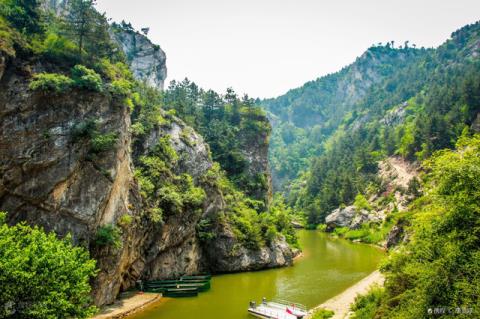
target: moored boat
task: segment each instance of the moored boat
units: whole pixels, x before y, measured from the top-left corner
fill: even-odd
[[[300,319],[305,317],[308,313],[307,308],[303,305],[296,303],[286,301],[282,300],[274,300],[267,302],[264,297],[261,304],[257,305],[256,302],[250,302],[250,305],[248,309],[249,313],[258,318],[269,319]]]
[[[166,290],[162,292],[163,296],[168,297],[190,297],[197,296],[198,294],[198,289],[194,288],[173,288],[171,289],[166,289]]]
[[[211,279],[211,275],[194,275],[188,276],[187,275],[180,277],[180,280],[209,280]]]

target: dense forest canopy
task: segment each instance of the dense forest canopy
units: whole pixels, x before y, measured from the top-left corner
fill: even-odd
[[[458,136],[475,121],[479,110],[480,66],[475,48],[478,44],[480,27],[477,22],[452,34],[452,38],[435,50],[420,50],[412,48],[392,49],[372,49],[381,55],[397,51],[394,56],[400,55],[404,52],[417,52],[402,57],[403,64],[398,64],[386,78],[370,86],[358,100],[343,112],[333,104],[331,108],[339,111],[338,115],[342,118],[331,132],[312,137],[313,132],[321,132],[320,127],[313,128],[308,133],[291,122],[280,122],[273,133],[270,157],[274,171],[277,158],[288,158],[284,163],[296,163],[297,171],[308,168],[297,180],[290,183],[287,192],[290,196],[289,203],[306,212],[310,223],[321,223],[330,211],[342,204],[351,204],[358,193],[378,193],[380,185],[376,178],[378,161],[386,156],[399,155],[411,161],[420,161],[429,157],[435,150],[453,147]],[[292,105],[280,109],[289,113],[298,100],[294,99]],[[317,150],[312,153],[312,149],[297,141],[314,144]],[[311,152],[293,153],[303,145]],[[281,105],[266,101],[268,109]],[[283,102],[292,92],[278,99]],[[319,126],[325,127],[329,122],[320,122]],[[293,147],[287,147],[285,141],[292,142]],[[316,80],[323,83],[328,77]],[[340,76],[345,69],[331,78]]]

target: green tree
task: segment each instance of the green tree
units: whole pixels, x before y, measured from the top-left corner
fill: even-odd
[[[108,31],[109,29],[108,22],[104,14],[99,13],[95,8],[96,0],[72,0],[68,2],[67,13],[65,20],[65,31],[77,44],[80,60],[82,60],[83,55],[86,51],[91,59],[104,57],[108,57],[112,60],[120,60],[120,55],[116,53],[115,46],[111,40]]]
[[[42,17],[41,12],[39,6],[40,4],[38,0],[4,0],[0,2],[0,10],[1,15],[5,16],[10,23],[14,27],[20,31],[26,34],[30,34],[42,32],[44,28],[41,21]]]
[[[86,249],[72,246],[71,238],[58,239],[54,233],[45,233],[41,228],[28,226],[22,223],[14,226],[8,226],[5,222],[5,213],[0,213],[0,318],[40,319],[49,318],[87,318],[95,312],[95,307],[90,306],[90,289],[89,280],[96,274],[95,261],[90,258]]]

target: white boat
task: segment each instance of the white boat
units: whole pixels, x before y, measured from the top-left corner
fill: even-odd
[[[254,302],[250,302],[250,305],[248,309],[249,313],[258,318],[267,319],[300,319],[307,315],[307,308],[303,305],[283,300],[276,300],[268,301],[263,297],[262,303],[258,305]]]

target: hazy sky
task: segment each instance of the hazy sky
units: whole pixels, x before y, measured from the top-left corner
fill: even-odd
[[[270,97],[279,95],[308,81],[335,71],[352,62],[372,44],[394,40],[398,45],[407,40],[420,46],[430,47],[439,45],[456,29],[480,19],[480,0],[474,0],[295,0],[98,0],[98,10],[107,12],[107,16],[115,21],[128,20],[137,28],[150,27],[149,37],[167,53],[168,81],[188,77],[204,88],[210,88],[222,92],[231,85],[238,93],[247,93],[253,97]]]

